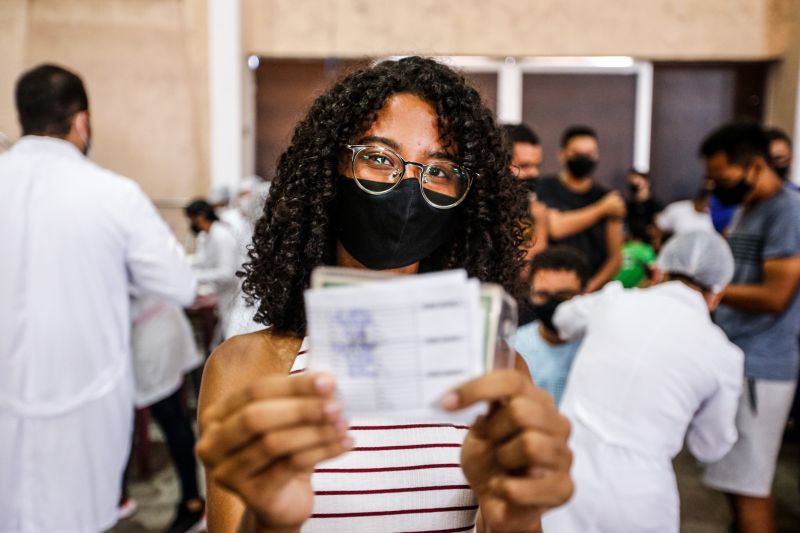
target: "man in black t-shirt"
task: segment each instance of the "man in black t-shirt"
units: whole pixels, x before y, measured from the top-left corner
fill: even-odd
[[[592,275],[586,290],[591,292],[599,289],[616,275],[621,265],[621,253],[623,241],[622,223],[626,210],[622,196],[595,183],[592,178],[599,156],[597,135],[593,129],[585,126],[572,126],[565,131],[562,137],[559,157],[564,167],[558,175],[540,178],[537,187],[538,201],[547,207],[550,243],[568,245],[581,251],[589,262]]]

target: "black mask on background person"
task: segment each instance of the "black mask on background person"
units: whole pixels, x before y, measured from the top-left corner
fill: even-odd
[[[538,181],[538,178],[528,178],[524,180],[524,184],[529,193],[535,193]]]
[[[452,235],[458,220],[457,208],[449,209],[437,209],[429,205],[422,196],[418,181],[414,179],[405,179],[390,192],[380,195],[371,195],[360,189],[355,179],[339,176],[335,207],[338,224],[338,238],[345,249],[358,261],[369,269],[382,270],[407,266],[428,257]],[[430,195],[438,193],[425,192]]]
[[[190,225],[190,229],[192,233],[196,236],[197,235],[201,232],[201,229],[199,225],[195,223],[191,223]]]
[[[634,195],[638,193],[639,191],[639,187],[637,184],[633,183],[629,183],[628,186],[629,192]]]
[[[596,168],[597,162],[596,160],[588,156],[582,155],[578,155],[569,158],[566,162],[567,167],[572,175],[576,178],[584,178],[590,176]]]
[[[745,180],[747,179],[743,177],[736,185],[729,187],[724,187],[717,183],[714,185],[713,195],[723,204],[730,207],[738,205],[744,202],[744,200],[754,187]]]
[[[531,302],[536,318],[549,330],[555,333],[558,333],[553,323],[553,316],[558,306],[563,302],[560,300],[553,298],[548,298],[543,304],[536,304]]]
[[[790,166],[786,165],[787,166],[778,166],[774,167],[774,169],[776,173],[783,181],[787,181],[787,180],[789,176]]]

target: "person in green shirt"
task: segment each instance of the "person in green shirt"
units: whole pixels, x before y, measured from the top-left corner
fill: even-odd
[[[621,282],[625,288],[632,288],[640,286],[643,282],[650,277],[652,265],[656,262],[657,255],[650,241],[648,226],[633,223],[629,228],[628,235],[622,250],[622,267],[614,279]]]

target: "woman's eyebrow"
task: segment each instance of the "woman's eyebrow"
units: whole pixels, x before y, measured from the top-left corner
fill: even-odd
[[[356,145],[368,145],[374,143],[379,143],[385,145],[398,152],[400,151],[400,145],[395,141],[385,137],[373,135],[369,135],[361,138],[357,141]],[[427,159],[439,159],[454,160],[455,156],[454,154],[442,151],[431,151],[426,154]]]
[[[378,143],[383,144],[396,151],[400,150],[399,144],[391,139],[384,137],[372,135],[360,138],[356,144],[359,145],[368,145],[372,143]]]

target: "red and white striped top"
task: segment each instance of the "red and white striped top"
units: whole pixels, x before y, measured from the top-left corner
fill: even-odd
[[[319,464],[312,477],[315,496],[313,514],[301,530],[305,533],[351,533],[358,532],[381,533],[386,532],[425,533],[474,532],[478,504],[461,470],[460,452],[468,427],[448,423],[436,424],[407,421],[356,418],[351,420],[350,435],[354,440],[354,449],[340,457]],[[291,370],[292,374],[303,372],[308,364],[305,340]]]

